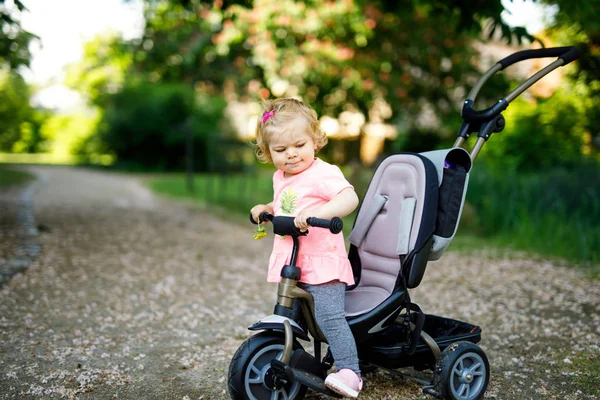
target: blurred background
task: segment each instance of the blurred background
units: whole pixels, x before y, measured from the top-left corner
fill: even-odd
[[[251,144],[262,98],[297,96],[314,107],[330,140],[319,156],[340,166],[362,195],[378,162],[390,153],[427,151],[451,146],[461,123],[460,111],[463,101],[478,78],[498,60],[523,49],[574,45],[583,50],[580,60],[553,72],[515,100],[505,112],[506,130],[491,137],[475,164],[460,233],[495,243],[565,258],[586,266],[600,263],[600,14],[599,0],[385,1],[342,0],[336,1],[252,0],[241,1],[155,0],[0,0],[0,176],[8,182],[11,163],[67,164],[139,173],[154,191],[174,196],[189,197],[247,214],[253,204],[270,201],[272,166],[257,163]],[[487,108],[553,59],[521,62],[494,76],[483,88],[474,106]]]

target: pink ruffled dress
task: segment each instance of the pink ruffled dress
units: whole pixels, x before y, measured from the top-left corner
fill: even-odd
[[[286,215],[295,216],[299,211],[316,208],[328,202],[345,188],[354,188],[345,178],[338,167],[316,158],[310,167],[301,173],[286,178],[283,171],[278,170],[274,173],[273,180],[274,197],[273,206],[275,215]],[[354,283],[352,269],[346,253],[343,233],[333,235],[328,229],[310,227],[308,235],[299,238],[299,250],[297,264],[302,270],[300,282],[311,284],[320,284],[336,280],[343,282],[349,285]],[[273,251],[270,257],[268,276],[268,282],[277,282],[281,280],[280,273],[283,266],[289,263],[292,249],[292,238],[288,236],[284,237],[276,235],[274,239]]]

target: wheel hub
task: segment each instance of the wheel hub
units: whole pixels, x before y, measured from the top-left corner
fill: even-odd
[[[263,382],[265,387],[272,390],[276,389],[275,376],[272,369],[268,368],[266,372],[264,372],[263,377]]]
[[[283,379],[274,372],[273,368],[269,367],[271,366],[266,364],[262,371],[263,383],[264,387],[270,390],[280,390],[284,388],[288,382],[286,379]]]
[[[474,378],[472,374],[467,372],[464,372],[460,378],[460,382],[463,383],[470,384],[473,380]]]

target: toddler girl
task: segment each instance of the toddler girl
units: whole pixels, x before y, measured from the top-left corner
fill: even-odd
[[[303,102],[289,98],[265,102],[265,110],[257,122],[256,137],[256,152],[260,161],[273,163],[277,169],[273,176],[274,199],[271,203],[255,205],[250,212],[257,223],[260,214],[266,212],[276,215],[295,216],[294,222],[296,227],[303,231],[308,229],[307,219],[311,217],[330,219],[336,216],[341,218],[351,213],[358,206],[358,198],[352,186],[344,177],[339,168],[315,157],[315,153],[325,146],[327,139],[318,122],[316,113]],[[324,384],[333,391],[348,397],[356,398],[362,386],[355,342],[345,317],[344,304],[346,285],[354,283],[352,269],[346,253],[343,234],[335,235],[325,229],[311,229],[308,235],[299,238],[300,244],[297,264],[303,271],[298,285],[311,293],[314,298],[316,320],[329,344],[338,372],[328,375]],[[269,264],[268,282],[279,282],[281,268],[287,263],[292,250],[292,238],[276,236]]]

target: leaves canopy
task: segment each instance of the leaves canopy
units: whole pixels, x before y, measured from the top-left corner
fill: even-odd
[[[381,121],[396,115],[396,123],[421,124],[411,117],[428,110],[432,120],[445,120],[455,113],[455,106],[464,94],[464,87],[477,73],[472,61],[476,53],[468,44],[480,30],[478,20],[494,14],[500,22],[499,14],[502,10],[500,3],[490,6],[487,1],[472,7],[458,1],[443,3],[428,1],[397,2],[393,1],[329,1],[257,0],[250,4],[244,1],[207,2],[199,1],[150,1],[146,2],[146,31],[133,59],[137,70],[144,72],[150,80],[191,82],[209,89],[224,88],[226,94],[244,100],[286,95],[291,96],[301,94],[320,114],[336,116],[344,110],[357,110],[368,116],[370,120]]]
[[[4,0],[0,0],[0,65],[14,70],[21,66],[29,66],[31,59],[31,54],[29,50],[29,44],[33,39],[37,39],[38,37],[22,28],[17,16],[22,12],[26,11],[24,3],[19,0],[13,0],[8,3]]]

